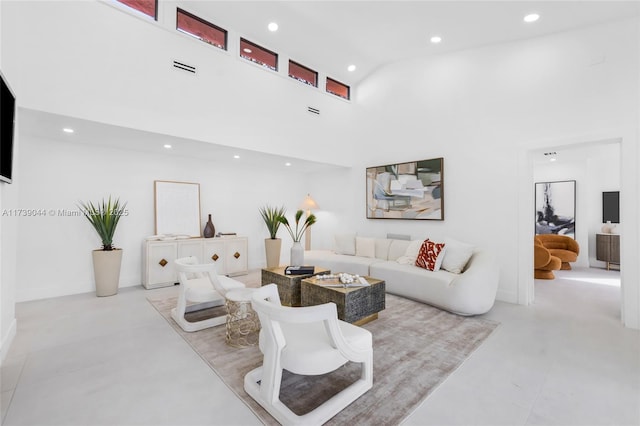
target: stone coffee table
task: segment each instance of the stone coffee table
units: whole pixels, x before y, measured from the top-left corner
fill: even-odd
[[[338,280],[331,279],[319,280],[313,277],[303,279],[301,283],[301,306],[309,306],[322,304],[333,301],[337,306],[338,319],[357,325],[362,325],[378,318],[378,312],[385,309],[385,281],[366,276],[365,278],[371,286],[356,286],[352,284],[347,287],[332,287],[340,284]]]
[[[285,266],[274,268],[262,269],[261,274],[261,285],[266,285],[274,282],[277,286],[282,306],[301,306],[301,281],[306,278],[316,275],[328,274],[331,272],[326,269],[315,267],[315,273],[307,275],[285,275]]]

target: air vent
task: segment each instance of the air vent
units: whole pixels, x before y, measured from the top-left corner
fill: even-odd
[[[195,66],[188,65],[182,62],[176,61],[174,59],[173,63],[173,67],[176,69],[188,72],[192,74],[196,74],[196,70],[197,71]]]
[[[308,107],[308,112],[312,113],[316,115],[320,115],[320,110],[316,108],[310,107]]]

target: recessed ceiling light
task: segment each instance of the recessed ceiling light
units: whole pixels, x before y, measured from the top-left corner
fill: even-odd
[[[352,64],[353,65],[349,65],[347,69],[348,69],[349,72],[352,72],[356,70],[356,66]]]
[[[66,133],[74,133],[74,130],[70,128],[63,128],[62,130]]]
[[[525,22],[529,23],[537,21],[540,17],[540,15],[536,13],[532,13],[527,15],[523,18],[524,22]]]
[[[242,50],[246,53],[252,53],[252,50],[249,48],[245,48]]]
[[[284,165],[288,167],[292,165],[291,164],[290,162],[286,162],[288,163],[284,163],[286,164]]]
[[[432,43],[436,44],[441,42],[442,40],[443,39],[439,36],[432,36],[430,39],[431,43]]]
[[[241,157],[238,155],[234,155],[233,157],[234,159],[238,159]]]
[[[272,22],[268,24],[268,27],[269,31],[273,32],[277,31],[279,27],[277,23],[273,22]]]
[[[168,144],[164,144],[164,148],[169,149],[173,148],[172,147],[172,145]]]

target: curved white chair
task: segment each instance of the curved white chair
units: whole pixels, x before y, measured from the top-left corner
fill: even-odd
[[[171,309],[171,316],[184,331],[192,332],[226,323],[226,314],[204,320],[191,322],[185,319],[186,313],[213,307],[225,305],[227,293],[233,290],[235,299],[242,299],[251,300],[252,289],[246,289],[243,283],[217,274],[215,264],[211,263],[199,265],[197,257],[192,256],[174,260],[176,267],[180,284],[180,290],[176,308]]]
[[[263,365],[247,373],[244,380],[245,391],[283,425],[321,425],[331,418],[371,388],[373,383],[373,354],[371,333],[367,330],[345,322],[338,320],[336,307],[334,303],[305,307],[287,307],[281,306],[276,284],[269,284],[254,291],[252,298],[252,307],[258,313],[262,328],[260,332],[259,346],[264,355]],[[298,375],[321,375],[335,370],[349,361],[361,363],[361,378],[309,413],[298,416],[279,400],[283,368]]]

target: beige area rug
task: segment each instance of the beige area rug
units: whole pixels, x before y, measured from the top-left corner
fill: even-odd
[[[423,304],[392,295],[387,294],[386,309],[380,313],[378,319],[363,326],[373,333],[374,355],[374,387],[329,421],[329,425],[397,425],[417,408],[424,399],[448,376],[460,366],[464,361],[497,327],[498,323],[482,318],[457,316]],[[262,422],[268,425],[278,425],[276,421],[244,391],[243,382],[245,374],[262,363],[262,355],[257,347],[238,349],[225,344],[225,325],[186,334],[170,317],[170,311],[177,301],[174,297],[162,300],[149,300],[156,309],[211,367],[222,379],[254,412]],[[304,414],[358,378],[359,369],[357,364],[350,363],[330,375],[310,377],[288,374],[283,379],[281,400],[297,414]]]

